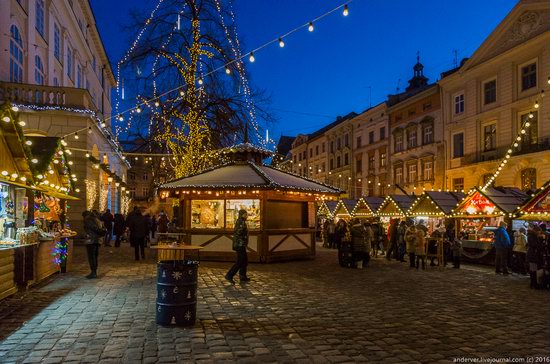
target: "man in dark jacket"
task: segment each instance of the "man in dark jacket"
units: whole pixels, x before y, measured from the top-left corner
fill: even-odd
[[[391,261],[391,256],[393,252],[394,259],[398,260],[398,245],[399,237],[398,239],[399,231],[398,227],[399,223],[397,219],[393,219],[391,222],[390,231],[389,243],[390,245],[388,249],[387,250],[386,259]]]
[[[88,259],[90,267],[91,273],[85,277],[89,279],[97,278],[98,258],[99,248],[100,244],[99,239],[105,235],[105,230],[102,226],[101,222],[94,214],[89,211],[82,212],[84,229],[87,235],[86,244]]]
[[[139,262],[140,253],[143,260],[145,259],[145,240],[149,233],[149,224],[147,218],[141,214],[139,210],[135,210],[133,217],[129,222],[130,236],[131,245],[135,248],[135,260]]]
[[[107,231],[104,237],[104,246],[109,247],[111,246],[110,242],[111,242],[112,237],[114,217],[111,213],[109,209],[107,209],[103,214],[101,217],[101,222],[102,220],[104,226]]]
[[[224,278],[234,285],[233,277],[239,272],[240,282],[246,282],[251,280],[247,276],[247,267],[248,261],[247,256],[248,234],[248,230],[246,222],[247,218],[247,211],[243,209],[238,211],[238,218],[235,223],[233,238],[233,250],[236,251],[237,257],[236,262],[229,270]]]
[[[496,251],[496,256],[495,263],[496,275],[501,273],[505,275],[509,274],[507,267],[508,255],[508,251],[512,244],[511,243],[509,235],[506,230],[507,224],[503,221],[499,223],[499,227],[496,231],[494,237],[494,244]]]
[[[125,220],[123,215],[119,213],[116,213],[114,217],[114,226],[113,230],[114,234],[116,237],[115,243],[115,247],[120,247],[122,235],[124,234],[125,228]]]

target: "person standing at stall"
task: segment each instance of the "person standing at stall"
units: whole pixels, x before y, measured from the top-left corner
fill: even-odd
[[[358,219],[354,219],[351,224],[351,239],[353,251],[354,260],[357,268],[366,268],[368,261],[365,257],[366,251],[365,238],[366,240],[366,233],[364,227]]]
[[[391,261],[391,258],[392,252],[396,261],[398,258],[398,241],[399,229],[398,224],[399,224],[397,219],[393,219],[390,224],[389,233],[389,245],[390,245],[387,250],[386,259]]]
[[[89,211],[85,211],[82,213],[84,229],[87,236],[86,243],[87,253],[90,269],[91,270],[90,274],[85,277],[88,279],[93,279],[97,278],[98,261],[98,257],[100,242],[100,238],[104,237],[106,233],[105,228],[103,227],[101,222],[95,214]]]
[[[328,228],[328,247],[332,249],[335,247],[335,235],[336,227],[334,221],[331,219],[329,219]]]
[[[120,247],[122,236],[124,234],[125,228],[125,220],[123,215],[117,212],[114,216],[114,223],[113,232],[116,237],[115,242],[115,247]]]
[[[110,243],[112,238],[113,232],[113,228],[114,216],[111,214],[110,209],[106,209],[106,210],[101,217],[101,221],[102,221],[106,231],[104,238],[104,246],[109,247],[112,245]]]
[[[528,233],[527,258],[529,265],[530,284],[530,288],[534,289],[538,289],[539,285],[537,279],[537,270],[542,268],[543,262],[543,257],[544,243],[543,234],[540,227],[538,225],[534,225],[529,229]]]
[[[527,241],[526,228],[520,228],[516,238],[515,239],[513,247],[513,253],[515,258],[514,260],[516,263],[515,271],[522,275],[526,275],[526,264]]]
[[[232,284],[235,284],[234,277],[238,271],[241,283],[250,281],[247,275],[247,270],[248,260],[247,256],[248,236],[248,228],[246,223],[247,217],[247,210],[241,209],[238,213],[238,217],[235,223],[233,238],[233,249],[236,253],[236,262],[229,270],[224,278]]]
[[[420,227],[415,228],[416,238],[415,242],[416,268],[418,271],[421,261],[422,265],[422,270],[424,270],[426,265],[426,236],[423,229]]]
[[[413,223],[408,228],[405,235],[406,249],[409,256],[409,267],[411,268],[415,268],[415,261],[416,255],[415,257],[416,245],[416,229]]]
[[[495,231],[494,238],[494,245],[496,250],[495,271],[496,274],[501,274],[508,275],[509,273],[507,268],[508,262],[508,251],[511,246],[510,236],[506,230],[507,224],[503,221],[499,223],[499,228]]]

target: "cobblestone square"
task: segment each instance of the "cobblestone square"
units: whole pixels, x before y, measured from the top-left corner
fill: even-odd
[[[527,278],[515,276],[495,276],[490,269],[469,266],[459,270],[430,268],[425,271],[409,270],[407,264],[378,258],[365,270],[338,267],[335,251],[319,248],[315,260],[264,265],[256,264],[250,266],[251,283],[230,285],[223,278],[230,263],[202,262],[199,271],[197,325],[192,328],[166,328],[155,324],[156,270],[153,253],[148,249],[148,261],[135,262],[130,248],[100,248],[100,279],[86,280],[87,270],[84,247],[75,247],[76,263],[72,272],[54,276],[49,282],[0,302],[0,362],[5,363],[188,363],[235,362],[244,363],[275,362],[284,363],[381,362],[395,363],[412,362],[448,362],[461,357],[518,357],[550,355],[548,318],[550,314],[547,291],[529,290]]]

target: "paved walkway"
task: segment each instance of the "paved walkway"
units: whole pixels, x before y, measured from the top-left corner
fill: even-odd
[[[366,270],[344,269],[337,265],[334,251],[319,249],[317,260],[251,266],[250,273],[253,282],[231,286],[222,278],[230,263],[203,262],[200,267],[197,326],[188,329],[159,327],[155,324],[156,272],[154,261],[134,262],[129,248],[102,248],[100,254],[100,278],[92,281],[82,277],[87,273],[83,247],[76,247],[76,263],[73,272],[55,277],[46,284],[0,302],[0,362],[51,363],[63,362],[120,363],[217,362],[221,361],[246,363],[287,362],[319,363],[328,362],[447,362],[458,357],[525,357],[529,355],[550,356],[550,292],[528,290],[526,278],[497,276],[484,269],[409,270],[405,263],[389,262],[379,258]]]

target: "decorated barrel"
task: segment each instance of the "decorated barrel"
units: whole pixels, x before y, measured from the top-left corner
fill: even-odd
[[[196,295],[197,289],[198,261],[187,260],[183,261],[179,260],[165,260],[157,263],[157,294],[156,317],[157,324],[167,326],[194,326],[196,318]]]

